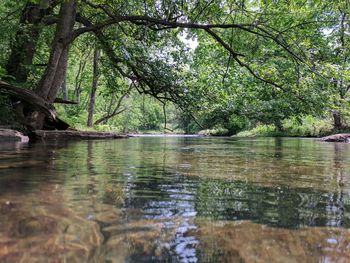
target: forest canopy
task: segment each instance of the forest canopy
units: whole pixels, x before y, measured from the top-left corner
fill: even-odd
[[[206,0],[139,0],[135,1],[105,0],[20,0],[16,1],[4,0],[0,4],[0,24],[2,35],[0,42],[0,92],[1,123],[6,125],[15,121],[27,129],[66,129],[70,125],[77,128],[114,129],[123,132],[166,129],[187,132],[196,132],[203,129],[216,129],[219,134],[233,134],[262,124],[273,125],[273,129],[283,131],[288,126],[298,125],[308,120],[315,126],[331,125],[334,130],[346,129],[350,112],[349,27],[349,3],[345,0],[335,1],[283,0],[230,0],[226,1]]]

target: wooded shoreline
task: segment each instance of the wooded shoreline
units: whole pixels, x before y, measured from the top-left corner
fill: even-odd
[[[21,132],[15,130],[7,129],[0,129],[0,142],[21,142],[25,143],[31,141],[48,141],[60,139],[67,140],[82,140],[105,139],[124,139],[129,137],[128,135],[110,132],[83,131],[73,130],[38,130],[32,131],[25,135]]]
[[[134,135],[123,134],[112,132],[83,131],[69,129],[71,130],[38,130],[32,131],[27,134],[25,134],[19,131],[11,129],[0,129],[0,142],[19,142],[26,143],[30,141],[39,141],[64,140],[83,140],[106,139],[123,139],[136,136]],[[318,139],[319,141],[330,142],[335,142],[350,143],[350,133],[342,133],[340,134],[335,134],[323,137]]]

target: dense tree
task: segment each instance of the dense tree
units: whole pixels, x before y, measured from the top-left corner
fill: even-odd
[[[163,106],[168,100],[176,104],[184,120],[195,122],[194,114],[198,117],[203,126],[223,125],[233,133],[245,127],[252,121],[271,123],[280,128],[282,119],[310,114],[322,115],[327,109],[333,111],[336,129],[342,126],[338,112],[347,113],[349,85],[347,73],[348,69],[349,5],[346,0],[333,3],[319,1],[184,1],[136,1],[54,0],[26,1],[22,0],[16,5],[9,1],[3,1],[0,7],[4,15],[2,20],[10,19],[16,29],[15,33],[1,23],[6,35],[0,45],[12,51],[2,58],[2,78],[11,84],[1,82],[0,88],[10,93],[15,99],[18,115],[29,129],[67,127],[60,122],[52,106],[62,89],[67,102],[70,89],[70,97],[81,105],[66,111],[76,115],[84,108],[89,108],[88,126],[92,126],[95,108],[99,110],[96,123],[102,123],[126,110],[122,103],[132,92],[154,96]],[[97,90],[98,64],[102,73],[99,82],[103,88]],[[99,62],[92,50],[97,49],[104,54]],[[94,103],[96,95],[100,101]]]

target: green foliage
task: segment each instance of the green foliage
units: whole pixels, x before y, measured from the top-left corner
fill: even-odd
[[[330,119],[321,119],[313,117],[309,115],[304,117],[300,121],[295,118],[288,119],[282,122],[283,127],[282,131],[278,130],[274,125],[263,125],[261,124],[250,130],[242,131],[234,136],[241,137],[278,137],[282,136],[295,137],[319,137],[328,135],[333,132],[333,128]]]
[[[7,77],[8,77],[6,69],[4,69],[1,65],[0,68],[0,79]]]
[[[209,136],[225,136],[229,135],[229,130],[225,128],[221,127],[215,127],[215,128],[203,130],[199,131],[198,135]]]
[[[258,126],[250,130],[240,132],[234,136],[237,137],[277,137],[282,135],[281,132],[279,132],[277,131],[275,126],[273,125],[258,125]]]
[[[335,110],[341,113],[343,127],[347,126],[350,115],[350,79],[349,2],[344,0],[330,3],[326,1],[234,1],[161,1],[149,0],[145,1],[91,0],[92,5],[79,1],[78,13],[94,24],[102,23],[111,17],[106,10],[117,16],[132,16],[141,15],[168,22],[183,22],[201,25],[210,24],[236,24],[231,28],[212,28],[212,33],[196,28],[166,27],[141,20],[120,22],[103,28],[103,41],[97,39],[95,34],[84,34],[75,39],[70,49],[66,82],[68,93],[60,92],[59,96],[78,102],[78,105],[57,106],[58,113],[75,128],[85,129],[89,99],[93,76],[93,50],[98,47],[102,52],[99,68],[99,76],[93,121],[102,120],[94,129],[101,130],[114,130],[123,132],[164,131],[165,127],[188,133],[195,133],[215,135],[230,135],[251,129],[243,134],[261,135],[318,136],[331,131],[330,120],[321,121],[319,116],[327,116]],[[17,32],[27,32],[29,25],[20,22],[21,12],[28,1],[16,1],[4,0],[0,4],[2,38],[0,44],[0,78],[7,78],[6,65]],[[55,27],[43,23],[32,64],[28,66],[29,76],[25,87],[35,88],[43,74],[49,57]],[[58,16],[58,5],[53,12],[53,17]],[[115,59],[111,58],[109,52],[114,53]]]
[[[302,119],[302,123],[300,123],[294,118],[295,119],[286,120],[283,124],[284,129],[286,134],[289,136],[293,136],[314,137],[319,137],[327,135],[331,133],[332,131],[332,125],[330,120],[326,118],[327,119],[318,119],[311,116],[307,116],[303,118]]]

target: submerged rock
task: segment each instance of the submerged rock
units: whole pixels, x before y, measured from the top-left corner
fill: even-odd
[[[29,141],[29,137],[18,131],[10,129],[0,129],[0,142],[22,142],[24,143]]]

